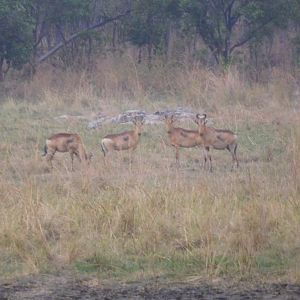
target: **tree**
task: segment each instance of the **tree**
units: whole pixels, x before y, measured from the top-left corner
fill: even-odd
[[[297,4],[297,0],[181,0],[181,7],[185,21],[194,26],[204,42],[214,55],[216,62],[226,65],[230,64],[232,60],[232,55],[235,50],[255,38],[264,36],[268,33],[276,26],[283,26],[287,25],[289,18]]]
[[[130,13],[130,9],[123,9],[123,6],[113,15],[108,14],[105,10],[110,1],[84,0],[32,0],[32,15],[35,20],[35,30],[34,34],[35,38],[35,63],[38,64],[44,61],[55,54],[59,50],[66,47],[76,40],[80,39],[82,37],[86,38],[89,33],[93,34],[93,30],[100,28],[119,19],[126,16]],[[40,46],[44,43],[48,46],[45,48]],[[44,48],[38,53],[41,48]]]
[[[147,47],[148,57],[148,62],[151,63],[151,59],[154,51],[161,50],[165,46],[164,43],[172,19],[178,15],[179,7],[179,2],[176,0],[136,0],[133,5],[132,14],[128,24],[128,38],[131,43],[140,49],[139,62],[141,61],[141,47]]]
[[[33,45],[32,35],[33,23],[28,11],[28,5],[27,8],[24,0],[0,0],[0,81],[2,81],[10,67],[19,68],[30,60],[31,53]]]

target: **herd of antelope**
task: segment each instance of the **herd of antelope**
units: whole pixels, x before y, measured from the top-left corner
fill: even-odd
[[[165,115],[165,121],[169,138],[171,144],[176,150],[175,156],[177,166],[179,163],[179,148],[201,147],[204,151],[204,169],[208,165],[208,170],[212,171],[212,161],[210,153],[210,149],[222,150],[226,149],[232,154],[232,171],[234,166],[239,167],[239,162],[236,155],[237,147],[237,136],[233,131],[222,129],[216,129],[207,125],[207,118],[206,114],[197,114],[194,120],[198,126],[198,130],[190,130],[178,127],[174,127],[175,120],[174,115]],[[87,152],[81,138],[78,134],[63,133],[59,133],[53,135],[46,140],[46,144],[44,148],[44,155],[51,168],[53,169],[52,160],[56,152],[69,152],[71,159],[73,172],[73,160],[75,155],[79,161],[89,165],[93,154]],[[110,134],[105,136],[101,141],[101,149],[105,157],[109,151],[116,150],[129,150],[134,151],[138,145],[144,122],[143,117],[137,116],[132,120],[135,126],[133,130],[124,132],[117,134]]]

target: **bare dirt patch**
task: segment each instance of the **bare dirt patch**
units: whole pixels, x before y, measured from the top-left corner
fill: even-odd
[[[188,283],[174,282],[171,283],[161,279],[153,279],[146,282],[142,282],[126,284],[102,281],[94,277],[89,277],[67,272],[62,273],[32,276],[16,280],[4,280],[0,281],[0,299],[41,299],[45,300],[50,299],[281,299],[300,299],[300,285],[284,284],[262,284],[254,285],[244,284],[235,284],[199,282]]]

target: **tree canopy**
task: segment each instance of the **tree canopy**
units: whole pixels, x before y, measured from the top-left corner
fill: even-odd
[[[76,63],[76,59],[87,57],[90,62],[92,53],[97,53],[101,49],[123,49],[131,45],[139,50],[138,62],[142,62],[142,51],[145,51],[149,64],[154,55],[166,55],[171,39],[175,37],[177,44],[188,42],[188,38],[201,42],[208,50],[214,58],[216,64],[226,66],[231,64],[239,48],[270,36],[277,29],[285,30],[290,26],[299,27],[300,4],[299,0],[0,0],[0,81],[4,78],[5,74],[10,67],[18,68],[29,61],[34,66],[56,55],[69,64]]]
[[[10,67],[19,68],[30,59],[33,44],[32,36],[33,22],[29,15],[28,7],[26,1],[18,0],[1,0],[0,3],[0,80],[2,80],[4,75]]]

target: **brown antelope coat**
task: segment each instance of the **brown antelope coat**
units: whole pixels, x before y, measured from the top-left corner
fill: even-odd
[[[207,121],[206,114],[201,115],[197,113],[196,118],[196,122],[199,127],[199,134],[202,138],[203,142],[205,157],[205,166],[208,159],[209,161],[209,170],[212,171],[212,161],[211,156],[209,153],[210,148],[221,150],[227,149],[231,153],[232,157],[232,170],[234,167],[235,162],[238,168],[239,166],[239,162],[236,155],[237,147],[237,135],[233,132],[229,130],[223,129],[214,129],[216,128],[206,126]]]
[[[44,148],[44,152],[43,156],[46,156],[46,160],[50,165],[53,169],[52,161],[55,153],[58,152],[69,152],[70,154],[72,165],[72,172],[74,169],[73,164],[74,154],[80,162],[86,162],[88,165],[91,159],[92,154],[87,155],[84,145],[80,136],[76,133],[58,133],[51,136],[46,140],[46,144]]]
[[[120,151],[121,150],[126,150],[131,149],[132,151],[135,150],[139,142],[140,137],[142,132],[144,121],[142,117],[135,117],[132,122],[133,122],[135,126],[134,130],[128,131],[123,132],[118,134],[110,134],[105,136],[101,141],[101,148],[104,155],[105,156],[109,151],[114,150]]]
[[[197,146],[202,145],[203,142],[198,130],[189,130],[178,127],[174,127],[174,124],[175,120],[173,115],[169,116],[166,115],[165,118],[166,128],[167,126],[167,132],[172,146],[175,147],[176,151],[175,156],[177,165],[179,162],[179,149],[180,147],[185,148],[189,148]]]

